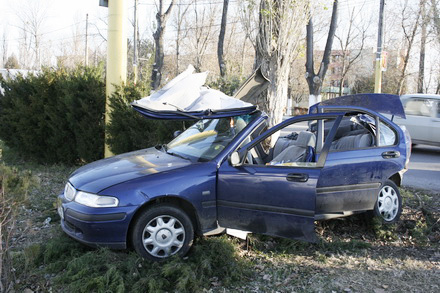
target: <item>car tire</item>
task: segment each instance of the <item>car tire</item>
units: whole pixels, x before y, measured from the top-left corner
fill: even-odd
[[[144,258],[156,261],[163,260],[173,255],[184,256],[189,250],[193,242],[194,236],[194,230],[192,221],[184,211],[175,206],[167,204],[158,204],[150,207],[137,219],[132,230],[132,243],[133,247],[138,254]]]
[[[402,210],[402,199],[400,194],[399,189],[395,183],[390,180],[386,180],[382,185],[378,195],[374,210],[374,215],[380,219],[383,223],[388,224],[394,223],[398,221],[400,217]]]

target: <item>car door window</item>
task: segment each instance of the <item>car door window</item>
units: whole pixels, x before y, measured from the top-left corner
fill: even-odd
[[[269,166],[312,167],[317,167],[317,155],[325,142],[325,138],[334,123],[334,119],[324,119],[320,120],[310,120],[297,122],[289,125],[263,138],[246,152],[248,153],[244,164]],[[325,129],[322,135],[319,134],[318,129]],[[323,128],[318,127],[318,123],[322,123]]]
[[[380,137],[379,141],[378,146],[391,146],[396,144],[397,136],[396,132],[389,126],[382,121],[380,121],[380,124],[379,129],[380,133],[379,137]]]
[[[433,101],[429,99],[410,99],[405,105],[405,111],[407,115],[423,116],[430,117],[433,109],[434,105]]]
[[[331,144],[330,150],[331,152],[338,151],[343,151],[363,149],[378,146],[390,146],[395,144],[397,136],[395,131],[381,120],[379,120],[379,135],[376,134],[377,130],[376,123],[377,123],[375,118],[367,114],[361,113],[346,115],[341,122],[334,138]],[[380,140],[376,143],[377,136]]]
[[[374,118],[369,115],[363,114],[352,114],[344,117],[339,126],[335,136],[331,144],[330,150],[331,152],[338,151],[343,151],[361,149],[367,148],[371,147],[375,145],[375,122]]]
[[[440,101],[437,101],[437,106],[436,117],[439,118],[440,118]]]

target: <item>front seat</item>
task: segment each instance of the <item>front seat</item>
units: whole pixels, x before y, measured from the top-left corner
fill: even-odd
[[[301,131],[296,140],[293,140],[289,146],[278,154],[274,158],[270,163],[270,165],[277,165],[285,163],[294,162],[312,162],[314,158],[314,149],[316,142],[316,138],[314,134],[310,132],[306,131]]]

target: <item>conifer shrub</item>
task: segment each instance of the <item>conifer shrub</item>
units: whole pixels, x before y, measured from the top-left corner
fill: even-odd
[[[117,89],[110,99],[110,106],[113,110],[110,116],[111,122],[107,129],[108,135],[107,140],[113,153],[117,154],[145,148],[169,142],[173,137],[173,133],[177,130],[181,130],[185,127],[185,123],[189,125],[195,122],[190,122],[159,120],[148,119],[137,112],[131,107],[130,103],[147,95],[149,90],[142,86],[129,85],[122,87],[117,87]]]
[[[70,71],[63,69],[54,70],[46,69],[39,73],[26,76],[19,76],[14,79],[0,79],[0,86],[4,89],[0,96],[0,137],[7,146],[11,148],[24,158],[46,163],[65,163],[69,164],[92,161],[103,157],[104,133],[105,85],[102,75],[102,69],[79,67]]]
[[[230,96],[233,96],[236,91],[245,80],[245,78],[240,76],[234,75],[230,75],[228,76],[222,77],[218,77],[208,82],[208,86],[211,88],[219,90],[226,94]]]
[[[70,164],[82,164],[103,158],[104,152],[105,126],[105,85],[102,69],[89,67],[78,67],[72,70],[62,69],[45,69],[39,73],[26,76],[19,76],[14,79],[0,79],[0,85],[3,90],[0,94],[0,139],[10,148],[23,158],[46,164],[59,163]],[[108,126],[108,143],[112,152],[116,154],[131,151],[169,142],[173,137],[173,132],[186,126],[183,121],[164,121],[147,119],[133,109],[130,103],[147,95],[149,90],[143,86],[131,85],[118,86],[116,91],[110,99],[110,106],[113,110],[111,114],[111,122]]]

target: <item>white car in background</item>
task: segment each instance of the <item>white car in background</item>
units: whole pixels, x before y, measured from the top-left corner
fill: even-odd
[[[404,125],[410,133],[413,144],[423,144],[436,146],[440,146],[440,95],[424,94],[409,94],[400,96],[406,115],[406,119],[395,117],[393,121],[399,125]]]

